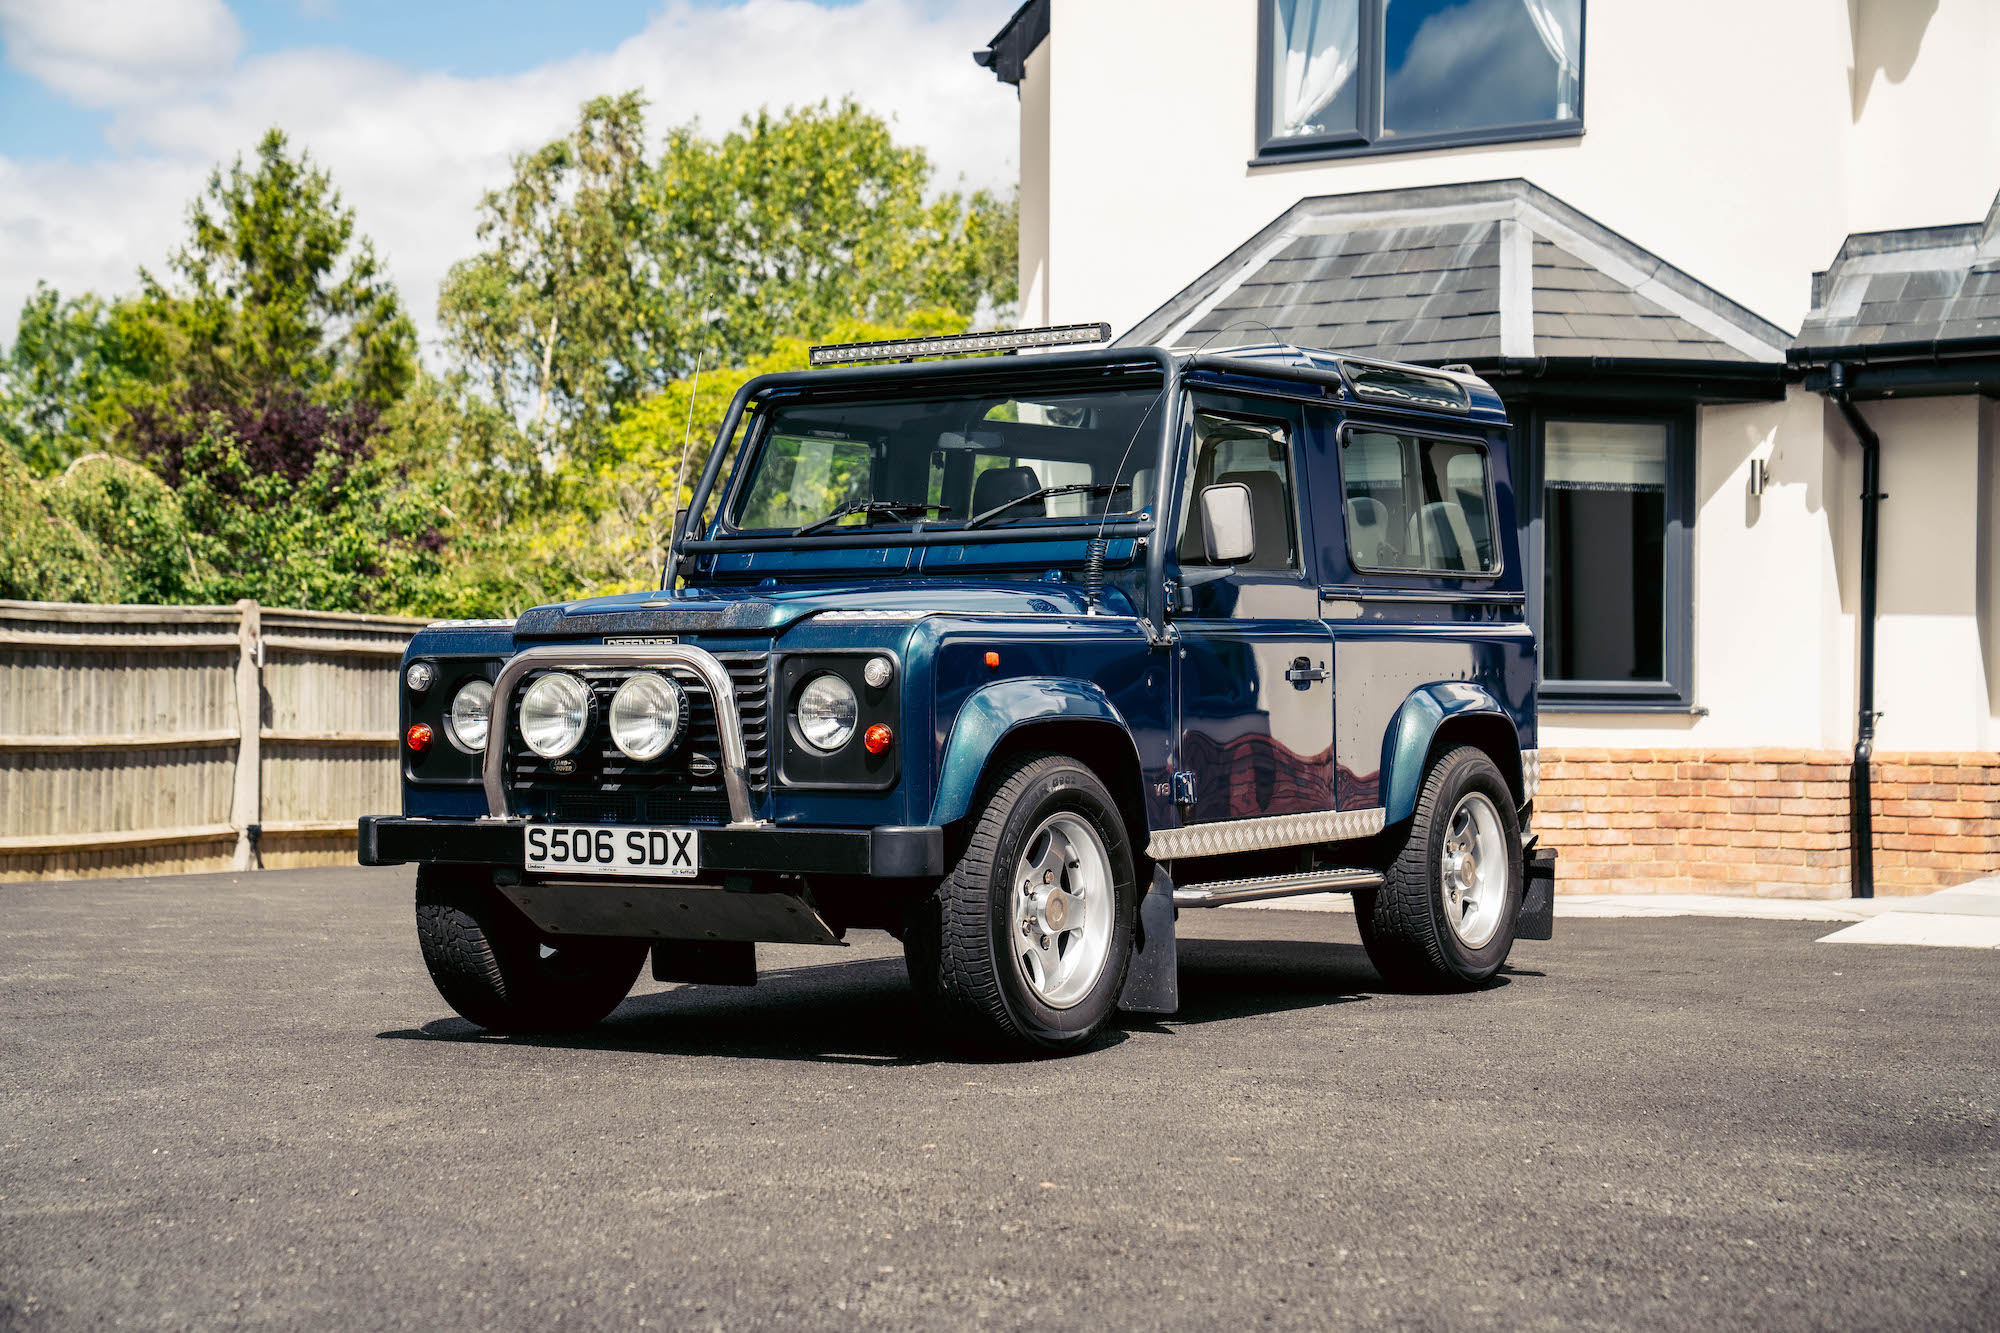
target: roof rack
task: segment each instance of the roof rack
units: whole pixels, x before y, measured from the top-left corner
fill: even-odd
[[[906,361],[920,357],[958,355],[1104,342],[1112,337],[1109,323],[1093,323],[993,331],[946,336],[819,345],[809,349],[809,364],[813,367],[884,361]]]

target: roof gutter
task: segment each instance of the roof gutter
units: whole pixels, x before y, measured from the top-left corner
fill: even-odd
[[[1848,366],[1839,360],[1828,365],[1826,395],[1834,402],[1862,447],[1861,552],[1856,736],[1850,777],[1852,897],[1874,897],[1872,809],[1872,756],[1875,740],[1875,682],[1879,503],[1884,497],[1880,489],[1880,438],[1850,398]]]
[[[1809,391],[1830,395],[1831,372],[1836,364],[1844,366],[1845,392],[1863,398],[1942,395],[1971,392],[2000,393],[2000,336],[1966,339],[1932,339],[1854,347],[1794,348],[1790,358]]]

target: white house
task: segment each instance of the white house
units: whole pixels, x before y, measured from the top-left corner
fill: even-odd
[[[1109,320],[1126,341],[1215,346],[1272,340],[1474,367],[1497,387],[1519,427],[1515,476],[1543,657],[1541,834],[1560,848],[1564,888],[1726,889],[1777,894],[1919,891],[2000,870],[2000,173],[2000,5],[1990,0],[1682,0],[1028,0],[977,59],[1020,90],[1023,324]],[[1871,452],[1879,464],[1878,504],[1861,499]],[[1865,559],[1863,530],[1874,507],[1880,551]],[[1873,620],[1873,710],[1863,696]],[[1855,762],[1872,711],[1871,762]]]

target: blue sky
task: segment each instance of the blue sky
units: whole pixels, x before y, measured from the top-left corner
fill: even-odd
[[[478,195],[504,180],[509,157],[558,135],[587,96],[637,87],[649,97],[654,132],[696,118],[718,130],[750,110],[852,95],[894,122],[899,137],[931,151],[941,182],[1007,188],[1015,178],[1015,96],[969,58],[1004,22],[1019,0],[592,0],[571,5],[488,0],[0,0],[0,343],[10,337],[15,311],[38,278],[67,291],[129,289],[139,266],[157,267],[178,238],[187,203],[213,165],[251,148],[264,128],[277,124],[330,170],[427,330],[444,268],[471,251]]]

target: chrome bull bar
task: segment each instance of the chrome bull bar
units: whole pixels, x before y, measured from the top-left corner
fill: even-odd
[[[514,690],[523,676],[535,669],[561,667],[585,670],[630,667],[683,666],[693,671],[708,689],[714,704],[721,754],[721,772],[730,814],[730,827],[759,826],[765,822],[754,818],[747,772],[747,757],[733,679],[715,656],[693,645],[611,645],[553,645],[525,650],[508,661],[495,681],[483,767],[483,782],[490,820],[510,818],[505,789],[505,750],[511,726]]]

